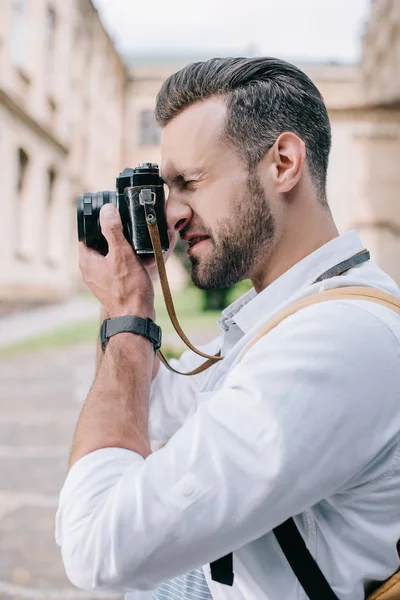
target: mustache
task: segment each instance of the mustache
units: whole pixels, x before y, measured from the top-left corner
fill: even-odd
[[[213,239],[213,236],[211,230],[210,230],[203,225],[202,226],[194,224],[191,222],[181,229],[179,233],[181,240],[188,235],[195,233],[202,236],[207,236]]]

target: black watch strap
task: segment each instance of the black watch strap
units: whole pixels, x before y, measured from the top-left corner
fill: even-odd
[[[100,339],[102,350],[104,351],[109,338],[119,333],[123,333],[128,332],[146,337],[152,344],[155,351],[159,350],[161,346],[162,334],[161,329],[151,318],[143,318],[135,316],[122,316],[111,319],[105,319],[101,325],[100,334]]]

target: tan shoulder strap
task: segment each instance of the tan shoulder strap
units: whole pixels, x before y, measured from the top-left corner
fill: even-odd
[[[388,580],[381,586],[370,596],[368,596],[368,600],[400,600],[400,573],[397,572]]]
[[[241,359],[244,357],[254,344],[278,325],[285,319],[302,309],[317,303],[338,299],[361,299],[375,302],[385,306],[395,311],[400,315],[400,298],[372,287],[353,286],[355,287],[348,287],[329,289],[300,300],[288,306],[274,317],[255,337],[247,346],[242,354]]]

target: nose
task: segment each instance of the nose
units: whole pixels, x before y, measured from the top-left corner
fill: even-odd
[[[192,211],[189,205],[183,201],[177,199],[170,191],[166,205],[166,212],[168,227],[169,230],[177,233],[183,229],[190,221],[192,218]]]

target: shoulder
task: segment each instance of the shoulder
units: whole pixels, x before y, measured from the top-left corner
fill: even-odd
[[[364,354],[386,351],[398,358],[400,354],[400,315],[389,309],[376,303],[365,300],[359,300],[335,299],[322,302],[301,309],[284,319],[268,333],[260,339],[254,347],[258,346],[259,352],[263,347],[266,351],[272,345],[286,346],[295,345],[298,349],[298,344],[311,350],[314,345],[315,350],[339,348],[347,348],[349,352],[359,350]],[[258,334],[255,330],[254,337]]]
[[[274,329],[257,341],[245,355],[231,374],[233,379],[246,377],[271,382],[278,386],[294,385],[298,386],[303,384],[326,395],[328,385],[347,398],[353,394],[370,396],[372,403],[382,394],[383,387],[390,398],[390,402],[397,398],[400,385],[400,339],[394,328],[387,325],[383,316],[365,305],[373,303],[362,301],[334,300],[316,304],[300,310],[277,325]],[[400,317],[394,313],[399,323]]]

